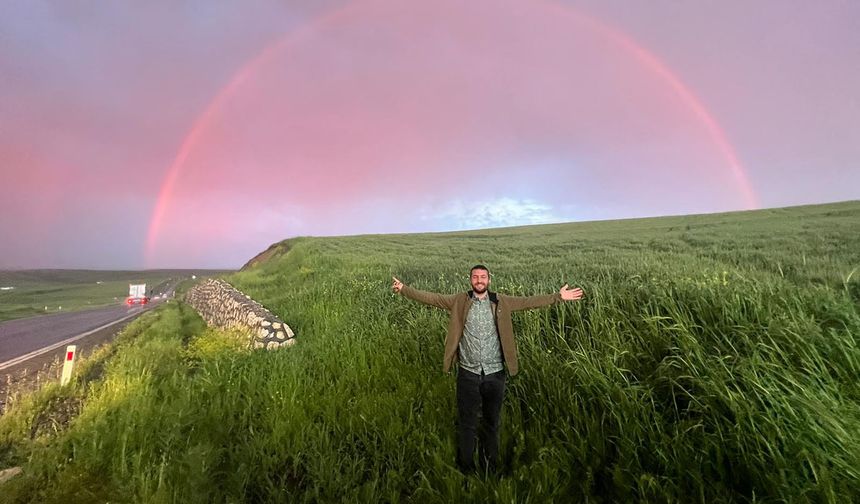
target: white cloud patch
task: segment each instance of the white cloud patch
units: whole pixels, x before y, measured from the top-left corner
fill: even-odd
[[[563,222],[571,219],[555,214],[552,206],[529,199],[517,199],[505,197],[491,200],[475,201],[454,200],[443,204],[426,207],[421,213],[421,220],[440,224],[442,228],[463,230],[467,229],[488,228]]]

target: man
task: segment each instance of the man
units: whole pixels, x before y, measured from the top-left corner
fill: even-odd
[[[574,301],[582,298],[584,292],[580,288],[570,289],[566,283],[557,294],[525,297],[508,296],[489,291],[490,275],[487,266],[477,265],[470,270],[471,291],[450,295],[421,291],[405,285],[394,276],[392,290],[416,301],[451,311],[444,351],[443,371],[448,372],[455,359],[459,361],[457,381],[458,437],[457,464],[464,473],[475,472],[474,454],[476,433],[479,434],[480,459],[483,469],[495,472],[498,462],[500,413],[505,389],[505,364],[511,376],[518,373],[517,353],[510,312],[547,306],[560,301]],[[483,417],[482,428],[478,431],[479,410]]]

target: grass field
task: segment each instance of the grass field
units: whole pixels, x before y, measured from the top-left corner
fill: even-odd
[[[225,273],[210,271],[164,270],[132,271],[63,270],[22,270],[18,271],[0,271],[0,321],[27,317],[62,311],[72,311],[119,303],[123,303],[128,294],[128,285],[132,283],[146,283],[148,288],[157,292],[170,278],[189,277],[193,274],[202,275],[212,275]]]
[[[109,352],[92,358],[70,388],[51,386],[17,403],[0,421],[0,467],[23,464],[24,474],[1,487],[7,502],[404,502],[858,502],[860,493],[860,201],[837,204],[730,214],[539,226],[459,233],[292,239],[277,246],[267,260],[228,279],[290,323],[300,343],[282,352],[252,352],[238,346],[233,335],[208,329],[190,309],[174,302],[136,320]],[[586,290],[585,300],[513,315],[520,353],[520,374],[509,380],[502,425],[503,473],[497,478],[462,477],[454,467],[455,378],[440,371],[447,314],[390,293],[391,274],[420,289],[451,293],[468,289],[468,267],[479,262],[491,266],[495,291],[519,295],[550,293],[566,282]]]

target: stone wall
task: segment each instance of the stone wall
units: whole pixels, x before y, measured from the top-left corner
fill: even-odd
[[[209,279],[192,288],[185,296],[185,301],[194,308],[210,326],[222,328],[238,327],[250,330],[252,335],[250,345],[254,348],[274,349],[295,343],[295,336],[290,327],[261,305],[226,282],[219,279]]]

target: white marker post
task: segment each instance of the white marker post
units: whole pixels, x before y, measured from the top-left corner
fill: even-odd
[[[66,351],[66,355],[62,373],[61,385],[66,385],[70,381],[72,374],[75,359],[76,355],[76,345],[68,345]]]

